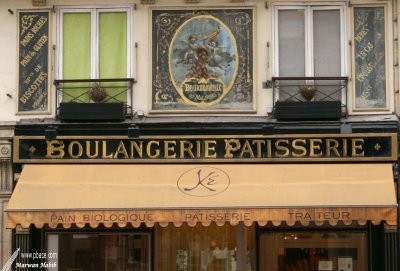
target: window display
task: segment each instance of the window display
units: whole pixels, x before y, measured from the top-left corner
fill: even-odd
[[[48,234],[48,251],[55,252],[58,254],[58,261],[56,270],[61,271],[146,271],[150,270],[150,234],[146,233],[123,234],[89,233],[65,233],[61,234]]]
[[[159,227],[156,231],[155,266],[155,270],[172,271],[235,271],[239,270],[250,271],[255,270],[254,227],[246,227],[241,224],[235,227],[228,225],[221,226],[211,225],[208,227],[199,226],[191,227],[184,225],[180,227],[169,226],[165,228]]]
[[[264,233],[260,235],[260,270],[277,271],[290,271],[294,270],[299,271],[363,271],[366,267],[366,234],[357,232],[281,232],[277,233]]]

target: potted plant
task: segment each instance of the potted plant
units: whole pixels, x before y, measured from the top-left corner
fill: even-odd
[[[316,100],[316,94],[319,90],[313,85],[302,85],[298,87],[298,91],[300,95],[305,101],[297,100],[299,101],[276,101],[274,109],[274,115],[277,119],[284,120],[305,120],[334,119],[338,119],[342,116],[341,107],[341,101],[334,101]]]
[[[121,121],[125,119],[126,112],[124,103],[120,102],[107,102],[106,98],[108,94],[106,89],[98,84],[96,84],[89,88],[87,93],[89,97],[92,102],[85,103],[79,102],[81,103],[66,102],[68,103],[60,103],[59,112],[59,119],[67,121]]]
[[[304,86],[299,86],[299,92],[302,97],[307,101],[309,102],[314,99],[315,95],[315,94],[317,91],[317,89],[312,85],[302,85]]]
[[[90,89],[88,93],[89,97],[93,102],[97,103],[101,103],[107,97],[107,93],[106,89],[97,84],[90,88]]]

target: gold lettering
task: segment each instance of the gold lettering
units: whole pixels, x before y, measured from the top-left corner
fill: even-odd
[[[47,18],[43,16],[42,15],[33,27],[32,27],[31,31],[36,34],[43,26],[47,21]]]
[[[267,140],[267,157],[270,158],[272,157],[272,144],[271,140]]]
[[[293,157],[305,157],[307,154],[307,150],[305,146],[303,145],[306,145],[306,140],[304,139],[296,139],[292,141],[292,146],[295,151],[292,152]],[[301,151],[300,153],[294,152],[296,151]]]
[[[83,152],[83,147],[80,142],[76,141],[72,141],[69,145],[68,148],[68,152],[70,156],[71,157],[75,159],[80,158],[82,156]],[[78,153],[76,154],[72,153],[74,152],[74,146],[77,146],[78,148]]]
[[[48,39],[47,35],[44,34],[37,42],[33,47],[34,51],[38,52],[43,46],[47,43]]]
[[[347,139],[345,139],[347,138],[343,139],[343,157],[347,157],[348,152],[347,149]]]
[[[363,157],[364,155],[363,147],[364,139],[360,138],[354,138],[356,139],[351,139],[352,143],[352,156],[355,157]],[[357,150],[361,150],[361,152],[357,152]]]
[[[323,155],[321,151],[321,147],[320,144],[322,143],[322,139],[310,139],[310,157],[321,157]],[[320,151],[320,152],[316,152],[316,151]]]
[[[176,147],[176,141],[170,141],[166,140],[165,142],[164,140],[164,158],[176,158],[175,145]],[[169,153],[172,152],[172,154]]]
[[[99,151],[99,141],[96,140],[95,143],[95,150],[94,154],[91,154],[91,141],[87,140],[86,143],[86,153],[87,157],[93,159],[93,158],[97,158],[99,154],[98,149]]]
[[[25,47],[32,39],[34,36],[34,34],[30,32],[28,32],[20,43]]]
[[[63,141],[57,140],[47,140],[47,151],[46,158],[63,158],[65,155],[64,148],[65,146]],[[55,152],[58,152],[58,154],[55,154]]]
[[[189,141],[183,140],[181,141],[180,142],[180,157],[181,159],[186,157],[185,154],[186,152],[190,158],[195,158],[193,153],[192,150],[194,145]]]
[[[202,141],[196,140],[196,158],[200,158],[201,156],[201,145]]]
[[[331,151],[333,151],[336,156],[339,157],[340,157],[340,154],[338,150],[339,144],[339,142],[337,140],[333,139],[327,139],[326,142],[326,156],[329,157],[331,156]],[[333,147],[332,145],[333,143]]]
[[[155,145],[158,147],[159,147],[159,141],[155,141],[151,140],[153,141],[149,141],[148,145],[147,143],[146,151],[149,158],[158,158],[160,155],[160,151],[157,147],[154,154],[151,153],[152,146]]]
[[[128,159],[129,157],[128,153],[127,152],[126,148],[123,142],[124,141],[120,141],[119,145],[118,145],[117,149],[114,154],[114,159],[118,157],[119,154],[122,154],[125,159]]]
[[[250,157],[250,158],[254,158],[255,157],[250,145],[249,141],[247,140],[246,140],[239,157],[242,158],[243,158],[244,153],[249,153]]]
[[[369,31],[369,30],[367,27],[366,29],[364,25],[361,30],[357,33],[356,32],[355,39],[356,41],[361,42],[365,36],[366,36]]]
[[[204,158],[216,158],[216,154],[215,149],[216,141],[210,140],[205,140],[204,143],[204,152],[205,150]],[[213,144],[213,146],[209,146],[212,144]],[[213,153],[209,152],[212,151]]]
[[[227,158],[233,158],[233,156],[232,152],[238,151],[240,149],[241,145],[239,140],[237,139],[225,139],[225,153],[224,157]]]
[[[41,72],[35,80],[28,88],[24,93],[20,99],[22,101],[23,98],[26,102],[27,101],[31,98],[31,96],[35,94],[40,87],[43,82],[47,78],[48,74],[44,72]]]
[[[139,141],[140,146],[136,141],[131,141],[130,144],[131,154],[130,158],[133,158],[134,156],[134,152],[136,151],[140,158],[143,158],[143,141]]]
[[[104,159],[109,158],[107,159],[111,159],[113,158],[113,154],[112,153],[108,154],[107,153],[107,141],[103,140],[102,143],[102,158]]]
[[[253,144],[257,145],[256,146],[257,152],[257,158],[262,158],[262,145],[265,145],[265,141],[263,140],[253,140]]]
[[[286,139],[278,139],[275,143],[275,147],[277,151],[275,153],[276,156],[279,157],[288,157],[289,155],[289,148],[286,146],[281,146],[280,144],[282,143],[289,144],[289,141]],[[279,153],[278,151],[282,151],[284,153]]]

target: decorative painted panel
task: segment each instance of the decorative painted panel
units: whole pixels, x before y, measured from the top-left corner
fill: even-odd
[[[387,101],[386,73],[385,34],[385,12],[384,7],[354,7],[354,42],[355,64],[355,110],[380,110],[388,108]]]
[[[201,10],[152,10],[152,111],[163,111],[188,112],[209,111],[219,112],[232,111],[254,111],[253,52],[253,9],[203,9]]]

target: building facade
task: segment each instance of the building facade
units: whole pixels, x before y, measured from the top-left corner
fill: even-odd
[[[1,207],[0,256],[3,265],[15,256],[13,267],[17,270],[46,268],[50,270],[84,271],[89,270],[144,270],[193,271],[276,270],[399,271],[400,246],[398,224],[398,79],[398,1],[241,1],[185,0],[169,1],[33,0],[1,1],[1,21],[0,116]]]

